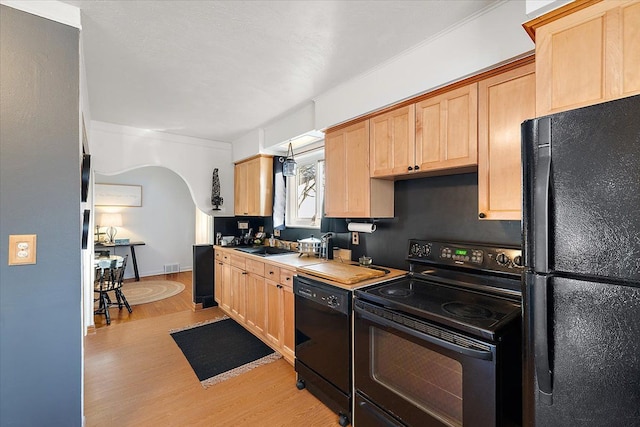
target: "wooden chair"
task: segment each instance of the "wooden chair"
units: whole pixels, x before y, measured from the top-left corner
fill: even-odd
[[[99,302],[98,307],[93,314],[105,315],[107,325],[110,325],[111,320],[110,318],[109,307],[117,305],[120,310],[124,305],[130,314],[132,310],[122,290],[123,281],[128,255],[124,257],[121,265],[117,265],[117,261],[109,259],[99,260],[95,275],[94,288],[94,292],[98,294],[96,301]],[[114,292],[116,302],[112,302],[109,292]]]
[[[105,315],[107,325],[110,325],[110,318],[109,309],[111,302],[108,293],[109,291],[113,290],[116,283],[113,279],[117,266],[117,260],[104,259],[99,261],[95,272],[94,287],[94,291],[97,295],[95,301],[99,301],[98,308],[94,310],[94,315]]]
[[[117,267],[114,275],[114,279],[116,283],[114,288],[114,292],[116,297],[117,303],[113,303],[113,305],[117,304],[120,311],[123,307],[123,305],[126,307],[129,313],[132,313],[132,309],[129,304],[123,292],[122,293],[123,281],[128,258],[128,255],[125,255],[121,266]]]

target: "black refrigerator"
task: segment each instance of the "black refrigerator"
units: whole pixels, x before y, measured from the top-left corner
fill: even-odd
[[[523,276],[524,362],[524,426],[640,426],[640,95],[529,120],[522,124],[523,192],[523,246],[525,269]]]

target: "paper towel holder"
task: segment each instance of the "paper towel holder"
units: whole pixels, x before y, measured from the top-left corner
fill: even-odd
[[[354,232],[358,232],[371,233],[375,232],[377,228],[376,221],[366,222],[359,222],[347,221],[347,227],[348,231]]]

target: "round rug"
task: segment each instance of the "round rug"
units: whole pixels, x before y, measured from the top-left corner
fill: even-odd
[[[124,283],[122,290],[129,304],[133,306],[160,300],[176,295],[184,290],[185,286],[181,283],[173,281],[159,280],[150,280],[148,281],[144,281]]]

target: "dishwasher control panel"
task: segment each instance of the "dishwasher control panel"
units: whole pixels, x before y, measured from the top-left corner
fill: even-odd
[[[347,314],[350,310],[351,291],[336,287],[330,284],[304,277],[296,276],[294,279],[294,294],[297,296],[334,310]]]

